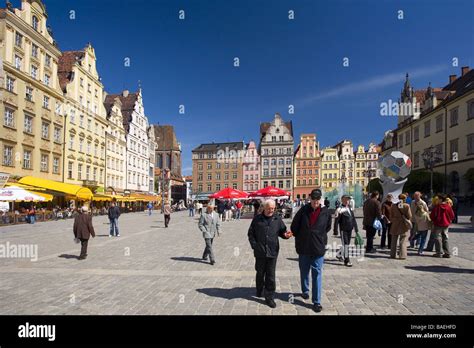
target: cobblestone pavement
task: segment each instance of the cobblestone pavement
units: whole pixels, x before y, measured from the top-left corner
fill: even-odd
[[[162,215],[156,212],[151,217],[144,213],[123,214],[120,218],[121,237],[109,238],[107,217],[95,217],[93,221],[98,236],[89,242],[89,258],[83,261],[76,260],[80,247],[73,242],[72,220],[4,227],[0,228],[0,246],[30,244],[38,246],[38,259],[0,258],[0,314],[224,314],[275,314],[280,315],[315,314],[311,309],[311,302],[301,299],[297,255],[294,248],[294,239],[281,240],[281,250],[277,265],[277,308],[271,310],[261,299],[255,298],[255,282],[254,259],[246,236],[250,218],[223,223],[223,234],[214,242],[217,263],[213,266],[201,260],[204,244],[201,233],[197,230],[197,218],[189,218],[187,212],[172,213],[170,228],[165,229]],[[332,256],[326,259],[323,282],[322,312],[317,315],[360,314],[366,315],[381,314],[474,314],[474,232],[467,217],[461,217],[459,225],[454,225],[450,234],[450,242],[457,255],[449,259],[430,258],[431,252],[424,256],[417,256],[415,250],[410,250],[406,261],[389,259],[387,249],[361,259],[353,258],[354,267],[346,268]],[[330,243],[337,242],[330,234]],[[379,244],[380,236],[374,243]]]

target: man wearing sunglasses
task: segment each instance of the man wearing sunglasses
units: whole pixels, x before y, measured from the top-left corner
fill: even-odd
[[[321,198],[322,192],[318,189],[313,189],[310,195],[310,202],[301,208],[295,216],[291,225],[291,231],[295,239],[296,252],[299,254],[299,263],[302,294],[303,299],[309,299],[309,275],[311,270],[312,284],[312,294],[313,310],[320,313],[322,309],[321,303],[322,287],[322,272],[327,242],[327,234],[331,229],[331,214],[326,206],[321,206]]]

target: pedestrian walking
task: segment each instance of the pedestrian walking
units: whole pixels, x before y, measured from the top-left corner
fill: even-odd
[[[432,221],[433,225],[432,233],[434,234],[436,253],[432,256],[439,257],[450,258],[450,253],[449,249],[448,236],[449,227],[454,218],[454,214],[453,210],[447,201],[447,197],[444,195],[439,195],[440,202],[431,212],[430,217]]]
[[[242,212],[242,209],[243,205],[241,201],[237,201],[235,204],[236,210],[236,220],[240,220]]]
[[[337,257],[339,261],[344,261],[344,265],[348,267],[352,267],[352,263],[350,262],[349,251],[350,243],[352,235],[352,231],[358,232],[358,228],[354,212],[353,211],[350,206],[350,196],[344,194],[341,199],[342,205],[336,210],[335,215],[334,228],[336,231],[340,230],[341,239],[342,245],[340,249]]]
[[[153,206],[152,202],[148,202],[147,206],[148,210],[148,215],[151,216],[153,208]]]
[[[203,205],[201,202],[197,201],[196,206],[197,211],[200,216],[202,215],[202,211]]]
[[[411,221],[412,217],[410,207],[406,202],[405,204],[406,198],[407,198],[405,194],[400,194],[398,197],[400,201],[396,204],[393,204],[391,208],[391,217],[392,225],[390,230],[390,234],[392,239],[391,244],[390,257],[395,259],[397,254],[397,247],[399,243],[399,259],[405,260],[407,256],[407,243],[409,234],[412,227],[412,223]]]
[[[36,219],[36,208],[35,206],[31,206],[31,208],[27,211],[28,221],[30,224],[34,224]]]
[[[259,214],[253,218],[248,231],[248,238],[255,257],[256,281],[256,296],[261,298],[264,293],[266,303],[270,308],[275,308],[276,304],[274,300],[274,295],[276,287],[276,280],[275,276],[276,270],[276,266],[279,250],[279,242],[278,237],[286,239],[291,238],[291,233],[287,231],[286,226],[279,215],[275,213],[276,205],[274,200],[268,200],[264,202],[264,209],[262,214]]]
[[[312,284],[312,294],[313,310],[318,313],[323,309],[321,304],[322,290],[322,274],[327,242],[328,239],[327,234],[331,228],[331,215],[327,206],[321,206],[321,190],[313,189],[310,195],[310,203],[303,206],[296,214],[291,225],[291,231],[295,238],[296,251],[299,256],[299,264],[302,295],[303,299],[309,299],[309,275],[311,270]]]
[[[168,227],[170,221],[170,217],[172,210],[170,205],[168,201],[167,200],[164,206],[163,215],[164,213],[164,218],[165,228],[169,228]]]
[[[73,232],[76,239],[80,240],[81,246],[81,251],[78,260],[83,260],[87,258],[87,253],[88,243],[90,236],[95,237],[95,232],[92,223],[92,216],[88,212],[88,206],[83,206],[80,210],[80,212],[76,215],[73,226]]]
[[[373,241],[376,234],[376,230],[374,227],[374,223],[376,219],[381,220],[381,205],[378,199],[379,197],[379,192],[374,190],[371,194],[369,199],[364,202],[363,211],[363,225],[366,232],[366,238],[367,242],[366,247],[366,253],[375,253],[376,251],[373,245]]]
[[[220,236],[220,224],[221,222],[219,216],[214,211],[214,207],[212,204],[208,204],[206,209],[206,213],[202,214],[200,217],[198,225],[199,228],[203,234],[203,237],[205,241],[205,247],[202,258],[203,260],[207,260],[209,258],[211,266],[215,264],[215,256],[213,250],[213,241],[216,236]]]
[[[120,215],[120,210],[116,203],[117,202],[112,202],[111,205],[108,210],[108,216],[110,224],[110,228],[109,237],[116,236],[116,237],[120,237],[120,235],[118,225],[118,219]]]
[[[417,228],[417,233],[419,237],[418,255],[423,255],[423,252],[428,232],[431,223],[431,219],[429,213],[428,207],[427,206],[422,199],[416,201],[416,199],[412,202],[412,206],[414,204],[415,206],[413,216],[414,214],[414,222]]]
[[[217,204],[217,212],[219,217],[222,223],[223,222],[224,222],[226,217],[225,214],[226,209],[225,208],[225,202],[223,200],[219,200]]]
[[[189,211],[189,217],[194,217],[195,213],[195,203],[193,201],[189,201],[188,207]]]
[[[325,205],[328,209],[330,206],[330,202],[327,197],[324,199],[324,207]]]
[[[382,227],[383,227],[380,245],[381,249],[385,249],[386,241],[387,243],[387,248],[390,249],[391,247],[391,238],[390,234],[391,222],[391,212],[392,200],[393,196],[390,194],[388,194],[383,204],[382,205]]]

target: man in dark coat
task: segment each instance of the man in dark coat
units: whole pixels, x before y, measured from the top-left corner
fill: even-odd
[[[92,216],[88,212],[88,206],[83,206],[80,211],[76,216],[74,222],[73,231],[75,238],[79,239],[81,243],[81,252],[78,260],[82,260],[86,259],[87,255],[88,239],[89,241],[90,236],[95,237],[95,232],[92,223]]]
[[[256,271],[256,279],[257,297],[262,297],[263,290],[265,286],[265,300],[268,306],[272,308],[277,307],[274,298],[274,293],[276,288],[275,275],[276,264],[279,251],[279,242],[278,237],[286,239],[291,238],[291,232],[287,232],[286,226],[282,220],[275,212],[275,201],[271,200],[267,200],[264,204],[264,211],[260,214],[254,217],[248,231],[248,238],[256,259],[255,267]]]
[[[327,234],[331,229],[331,214],[327,206],[321,206],[321,191],[318,189],[313,189],[310,195],[311,201],[300,209],[296,214],[291,225],[291,231],[295,238],[296,251],[299,256],[299,262],[302,296],[305,299],[309,299],[309,274],[311,269],[312,283],[312,294],[313,310],[319,313],[322,309],[321,303],[322,285],[322,272],[328,237]]]
[[[363,225],[366,232],[366,237],[367,241],[366,248],[366,253],[375,253],[376,251],[373,245],[373,241],[376,234],[376,231],[373,225],[376,218],[380,220],[382,216],[381,211],[381,205],[378,199],[379,197],[379,192],[374,190],[371,194],[369,199],[365,201],[363,208]]]
[[[116,237],[120,237],[120,235],[118,225],[118,219],[120,215],[120,210],[115,201],[114,200],[108,210],[108,215],[110,224],[110,228],[109,237],[111,237],[115,235]]]

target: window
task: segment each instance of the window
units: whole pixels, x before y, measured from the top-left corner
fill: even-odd
[[[272,142],[276,142],[276,136],[272,136]]]
[[[48,139],[49,141],[49,123],[45,122],[42,122],[42,138],[44,139]]]
[[[208,183],[207,185],[207,189],[208,191],[212,191],[212,184]]]
[[[286,176],[292,175],[291,174],[291,168],[286,168]]]
[[[469,155],[473,155],[474,153],[474,134],[470,134],[468,135],[467,136],[467,154]]]
[[[6,166],[13,166],[13,146],[4,145],[3,154],[3,165]]]
[[[269,164],[269,160],[268,159],[264,159],[263,164],[264,166],[268,166]]]
[[[203,174],[202,173],[198,173],[198,181],[202,181],[203,179]]]
[[[281,190],[283,187],[283,181],[281,180],[279,181],[278,182],[278,186]]]
[[[19,56],[15,55],[15,68],[19,70],[21,70],[22,66],[22,58]]]
[[[32,25],[34,29],[34,30],[38,31],[39,23],[39,21],[37,17],[36,16],[32,16]]]
[[[96,144],[94,144],[94,156],[97,157],[98,153],[98,145]]]
[[[97,181],[97,168],[93,168],[93,181]]]
[[[31,160],[31,151],[27,150],[24,151],[23,162],[23,168],[26,169],[31,169],[32,165]]]
[[[14,93],[14,91],[15,79],[14,79],[9,76],[7,76],[6,82],[6,86],[8,91]]]
[[[474,99],[467,101],[467,120],[472,119],[474,118]]]
[[[38,75],[38,69],[35,65],[31,65],[31,77],[35,79],[37,79]]]
[[[450,126],[452,127],[457,125],[458,123],[458,108],[457,108],[450,110]]]
[[[90,166],[86,166],[86,180],[90,180]],[[135,179],[134,182],[135,184]]]
[[[87,130],[91,131],[92,120],[90,119],[88,119],[87,124]]]
[[[29,87],[26,87],[26,93],[25,97],[28,101],[32,102],[33,100],[33,88]]]
[[[57,127],[54,127],[54,132],[53,137],[55,142],[60,143],[61,143],[61,128]]]
[[[38,57],[38,48],[39,50],[38,46],[33,43],[32,46],[32,56],[36,58]]]
[[[45,60],[45,65],[48,67],[50,67],[51,63],[51,56],[50,56],[47,54],[46,53]]]
[[[198,192],[202,192],[203,188],[202,184],[198,184]]]
[[[279,176],[283,176],[284,174],[284,168],[279,168],[278,173]]]
[[[440,158],[443,158],[443,145],[442,143],[437,145],[436,144],[435,148],[437,152],[438,153]]]
[[[442,115],[438,115],[436,118],[436,131],[437,133],[442,131],[443,129],[443,122]]]
[[[212,180],[212,175],[213,174],[209,173],[207,175],[207,180]]]
[[[24,124],[24,131],[28,133],[33,133],[33,117],[25,115]]]
[[[271,176],[276,176],[276,170],[277,169],[273,168],[271,170]],[[273,184],[272,186],[274,186]]]
[[[280,142],[284,141],[284,136],[279,136],[279,140]]]
[[[410,131],[407,131],[405,134],[405,145],[406,145],[410,144],[411,140],[411,135]]]
[[[75,122],[75,115],[76,117],[75,112],[75,110],[71,110],[70,117],[70,123],[74,124]]]
[[[424,137],[426,137],[430,136],[430,120],[429,120],[424,123]]]
[[[419,126],[417,126],[414,129],[413,139],[415,143],[416,142],[419,140]]]
[[[82,180],[82,169],[83,165],[82,164],[78,164],[78,180]]]
[[[48,86],[49,86],[50,82],[50,76],[46,74],[45,73],[44,80],[44,84]]]
[[[268,169],[264,169],[263,172],[263,176],[265,176],[265,177],[269,175],[269,170]]]
[[[42,172],[47,172],[48,170],[48,163],[49,159],[47,154],[41,154],[41,159],[40,168]]]
[[[80,138],[79,143],[79,152],[83,152],[83,148],[84,140],[83,138]]]
[[[216,169],[221,169],[221,163],[216,163]]]
[[[451,160],[453,160],[456,156],[457,158],[458,148],[458,140],[459,140],[458,138],[450,141],[450,150]]]
[[[55,113],[59,115],[61,114],[61,110],[62,106],[60,103],[56,103],[55,112]]]
[[[72,179],[73,175],[73,162],[68,162],[68,179]]]
[[[232,175],[232,179],[237,179],[237,172],[233,172]]]
[[[285,159],[281,158],[278,160],[278,164],[280,165],[284,165],[284,160]]]
[[[216,180],[220,180],[221,178],[221,173],[216,173]]]
[[[224,174],[224,180],[229,180],[229,174],[230,173],[226,172]]]
[[[58,157],[54,157],[53,160],[53,173],[55,174],[59,174],[59,163],[60,161]]]
[[[80,115],[79,125],[80,127],[84,127],[84,115]]]
[[[69,148],[70,150],[74,149],[74,142],[75,136],[72,134],[70,134],[69,143]]]
[[[4,125],[10,127],[15,127],[14,116],[14,110],[5,107],[4,118]]]
[[[208,170],[212,169],[212,163],[207,163],[207,168]]]
[[[19,47],[23,46],[22,45],[22,41],[23,37],[20,33],[16,32],[15,41],[15,45]]]
[[[84,85],[84,79],[82,78],[80,78],[80,86],[83,87]],[[81,103],[82,105],[82,101],[81,99]]]
[[[48,96],[44,96],[43,101],[43,107],[47,109],[49,109],[49,98]]]
[[[237,183],[233,183],[232,186],[233,189],[237,189]]]

